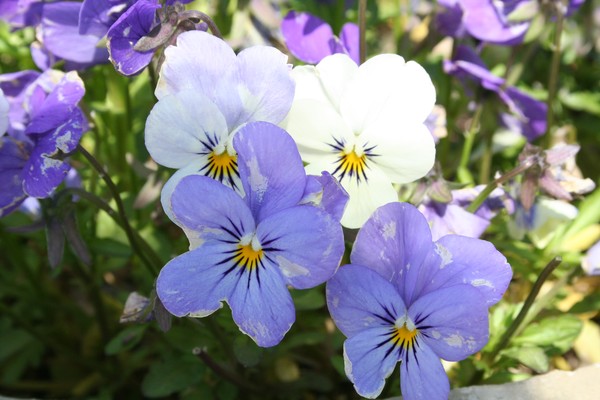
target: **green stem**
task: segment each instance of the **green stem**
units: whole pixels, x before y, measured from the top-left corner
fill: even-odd
[[[477,109],[472,119],[468,130],[465,135],[465,142],[462,150],[460,162],[458,169],[459,176],[460,180],[464,183],[473,183],[471,174],[468,170],[468,166],[474,142],[475,137],[479,128],[479,121],[484,107],[480,104]],[[470,182],[463,182],[467,180]]]
[[[547,128],[545,136],[546,143],[546,147],[549,148],[552,142],[551,131],[554,121],[554,109],[553,105],[557,90],[558,75],[559,73],[561,57],[561,40],[563,28],[564,17],[563,12],[559,10],[557,14],[553,53],[548,86],[548,95],[547,104],[548,108],[547,115]]]
[[[116,204],[119,218],[122,222],[122,226],[134,251],[140,256],[143,254],[141,250],[138,246],[137,236],[128,221],[123,202],[116,186],[110,177],[96,159],[80,145],[78,145],[77,149],[89,162],[99,174],[105,182],[107,186],[112,194]],[[158,273],[158,269],[151,262],[147,265],[155,277]],[[155,260],[156,265],[161,265],[160,259],[157,256]],[[146,259],[143,255],[141,258]]]
[[[359,0],[358,11],[359,33],[359,54],[360,64],[364,63],[366,59],[366,18],[367,0]]]
[[[494,360],[500,351],[505,348],[524,321],[538,294],[543,284],[555,269],[559,266],[562,261],[561,256],[557,256],[549,262],[543,270],[534,284],[519,313],[505,332],[497,344],[491,352],[488,357],[489,360]]]
[[[478,209],[493,191],[495,189],[503,183],[512,179],[523,172],[532,167],[536,163],[531,159],[527,159],[521,164],[512,170],[508,172],[500,177],[489,183],[486,186],[466,209],[468,212],[475,213]]]
[[[256,386],[245,380],[244,378],[233,372],[224,368],[219,364],[209,355],[205,349],[201,348],[193,348],[193,354],[200,358],[209,368],[219,376],[231,382],[235,385],[239,387],[255,393],[260,392],[260,389]]]

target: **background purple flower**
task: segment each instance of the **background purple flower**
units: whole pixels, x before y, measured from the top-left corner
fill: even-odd
[[[331,26],[316,16],[303,12],[290,11],[283,20],[281,30],[287,45],[292,54],[298,59],[307,63],[316,64],[325,57],[332,54],[341,53],[349,55],[359,65],[359,35],[358,26],[353,23],[345,23],[340,33],[339,38],[334,35]]]

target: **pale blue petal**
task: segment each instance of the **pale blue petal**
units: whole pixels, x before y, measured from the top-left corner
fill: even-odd
[[[229,301],[233,318],[240,330],[251,337],[260,347],[270,347],[279,344],[286,333],[291,327],[295,320],[295,311],[292,299],[283,278],[275,266],[263,258],[263,263],[251,272],[246,270],[242,273],[237,274],[237,282]]]
[[[401,387],[403,400],[430,400],[447,399],[450,391],[448,378],[445,372],[438,356],[424,343],[417,341],[414,353],[410,351],[406,353],[404,358],[401,363]]]
[[[480,350],[488,342],[488,311],[483,298],[474,288],[468,285],[456,285],[437,290],[419,298],[410,306],[408,314],[419,331],[418,341],[426,343],[439,357],[451,361],[459,361]]]
[[[174,315],[180,317],[189,315],[199,317],[207,316],[222,307],[222,301],[227,300],[233,291],[238,279],[237,270],[228,271],[233,265],[232,261],[223,261],[230,258],[230,250],[234,249],[235,245],[215,241],[211,241],[194,250],[187,252],[170,261],[161,271],[156,282],[156,288],[158,296],[167,310]]]
[[[265,122],[255,122],[243,125],[234,136],[233,145],[238,154],[238,166],[247,202],[257,222],[281,210],[297,205],[302,198],[306,182],[306,176],[302,162],[295,143],[287,132],[275,125]]]
[[[380,394],[384,387],[386,378],[392,373],[399,359],[399,355],[398,348],[389,340],[391,333],[390,328],[384,327],[372,327],[356,334],[345,341],[344,346],[345,373],[353,383],[357,393],[366,398],[375,398]]]
[[[414,289],[414,282],[407,279],[407,271],[411,269],[420,268],[428,255],[432,250],[433,244],[429,227],[425,217],[413,206],[407,203],[393,202],[378,208],[364,225],[358,234],[351,255],[351,263],[366,266],[376,271],[389,281],[394,282],[404,299],[408,304]]]
[[[272,260],[279,268],[287,284],[295,288],[302,289],[313,287],[325,282],[334,274],[341,260],[345,248],[341,226],[329,213],[311,206],[306,205],[294,207],[284,210],[265,219],[258,225],[256,234],[263,247],[266,256]]]
[[[350,264],[341,267],[335,275],[327,282],[326,291],[327,302],[329,311],[337,326],[346,336],[351,337],[366,329],[375,327],[392,326],[398,318],[405,315],[406,309],[399,294],[392,284],[372,270],[363,266]]]
[[[194,232],[195,238],[199,241],[210,239],[218,239],[224,241],[239,243],[239,239],[248,234],[254,232],[255,224],[249,209],[241,197],[230,188],[208,177],[196,175],[190,175],[181,179],[173,191],[170,202],[172,209],[171,211],[175,218],[174,222],[188,230]]]
[[[512,270],[505,257],[489,242],[482,240],[456,235],[448,235],[443,237],[435,243],[435,250],[440,256],[442,261],[435,273],[433,278],[424,288],[422,294],[428,293],[438,288],[458,284],[467,284],[476,288],[484,298],[485,303],[488,307],[498,302],[506,290],[512,278]]]

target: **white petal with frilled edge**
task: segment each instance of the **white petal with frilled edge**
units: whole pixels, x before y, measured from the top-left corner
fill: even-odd
[[[199,154],[207,154],[219,144],[226,145],[229,134],[225,120],[217,106],[206,97],[192,90],[186,90],[176,94],[164,97],[153,108],[146,122],[145,143],[150,154],[157,163],[172,168],[182,168],[197,160]]]
[[[319,100],[330,103],[334,109],[339,110],[339,104],[349,83],[358,70],[357,66],[346,54],[335,54],[324,58],[317,66],[302,66],[294,68],[292,75],[296,83],[296,91],[294,100],[307,99]]]
[[[431,112],[435,103],[435,89],[427,72],[418,64],[414,62],[405,63],[401,56],[389,54],[384,54],[372,58],[360,67],[352,82],[348,86],[340,105],[341,114],[355,132],[361,132],[382,116],[394,116],[397,122],[407,121],[416,122],[423,122]]]
[[[213,92],[215,83],[231,68],[235,66],[236,55],[230,46],[221,39],[202,31],[191,31],[180,34],[177,38],[177,45],[165,48],[165,60],[161,68],[159,81],[155,92],[156,96],[160,99],[167,95],[186,89],[193,89],[198,92],[208,94]]]
[[[354,177],[346,177],[340,180],[341,185],[347,192],[349,196],[349,200],[340,223],[347,228],[360,228],[377,208],[385,204],[398,200],[398,196],[390,181],[375,164],[365,170],[367,179],[358,180]],[[314,163],[309,165],[305,168],[308,174],[317,174],[324,170],[329,165],[321,163]]]
[[[330,104],[319,100],[304,99],[295,101],[286,119],[282,124],[283,128],[293,137],[297,144],[303,160],[308,163],[321,161],[323,156],[330,156],[338,153],[330,146],[336,144],[335,140],[344,141],[354,140],[354,135],[348,126],[341,117]],[[320,175],[321,171],[316,174]]]
[[[432,136],[423,123],[405,123],[392,116],[384,116],[366,128],[359,138],[365,142],[376,146],[372,152],[377,155],[371,158],[392,182],[399,183],[408,183],[425,176],[433,166],[435,158],[435,144]]]

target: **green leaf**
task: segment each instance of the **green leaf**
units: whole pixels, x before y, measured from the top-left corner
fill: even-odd
[[[262,348],[258,347],[251,339],[244,335],[245,336],[237,336],[233,343],[233,351],[236,357],[241,364],[245,367],[252,367],[258,364],[262,357],[263,352]]]
[[[140,342],[146,329],[147,329],[148,325],[137,325],[126,328],[122,331],[116,336],[106,345],[105,350],[106,355],[112,355],[117,354],[130,349]]]
[[[524,330],[522,334],[513,340],[515,344],[552,347],[563,353],[570,349],[574,341],[578,336],[581,331],[583,325],[580,319],[575,316],[566,314],[556,317],[550,317],[545,319],[538,323],[532,323]]]
[[[180,359],[176,358],[165,362],[152,365],[149,371],[143,379],[141,388],[144,396],[152,398],[164,397],[178,392],[200,382],[203,378],[204,366],[199,362],[195,360]]]
[[[313,289],[298,291],[291,291],[295,306],[297,310],[312,310],[322,308],[325,304],[325,296],[320,288],[313,288]]]
[[[579,111],[587,112],[595,115],[600,116],[600,93],[594,92],[574,92],[570,93],[564,92],[559,93],[559,97],[562,103],[566,106],[574,110]]]
[[[596,292],[591,294],[587,296],[581,301],[573,305],[569,311],[569,313],[576,314],[591,312],[598,312],[600,309],[600,293]]]
[[[548,371],[549,367],[549,359],[542,348],[534,346],[525,346],[521,347],[514,347],[504,350],[500,354],[516,360],[538,373],[543,373]]]

